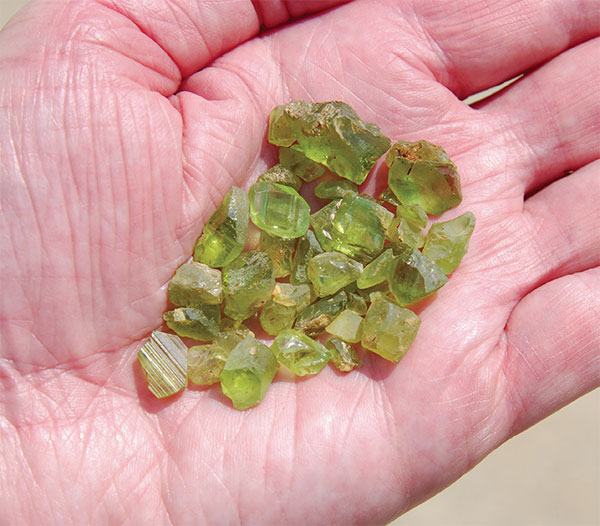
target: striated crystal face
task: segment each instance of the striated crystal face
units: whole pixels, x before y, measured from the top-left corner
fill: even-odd
[[[220,329],[220,322],[221,314],[219,305],[201,305],[193,307],[181,307],[171,311],[166,312],[163,317],[168,327],[182,337],[187,337],[201,341],[210,341],[216,336]]]
[[[363,365],[358,357],[354,348],[349,344],[338,338],[330,338],[326,343],[326,347],[329,351],[331,356],[331,360],[339,371],[344,372],[348,372]]]
[[[265,332],[271,335],[276,335],[282,330],[291,328],[296,317],[297,309],[293,306],[288,306],[277,303],[270,299],[264,306],[260,313],[259,320],[262,327]]]
[[[194,259],[211,267],[221,267],[229,263],[241,253],[245,243],[248,229],[248,198],[245,192],[237,187],[233,186],[205,225],[204,230],[195,247]]]
[[[296,238],[305,234],[308,228],[310,220],[310,208],[307,202],[291,187],[266,181],[261,181],[251,186],[248,197],[250,204],[250,216],[255,225],[273,235],[285,238]]]
[[[304,333],[313,338],[319,336],[331,322],[345,307],[348,301],[347,295],[344,291],[340,291],[332,296],[324,298],[310,305],[299,312],[294,327],[297,330]]]
[[[475,226],[475,217],[470,211],[454,219],[432,225],[428,233],[423,250],[423,254],[433,261],[447,274],[453,272],[459,265],[467,251],[470,238]]]
[[[289,169],[279,164],[265,172],[258,177],[257,181],[266,181],[286,185],[291,187],[298,191],[299,191],[302,185],[302,180]]]
[[[419,317],[410,310],[399,306],[392,301],[381,296],[377,296],[373,301],[366,315],[363,326],[362,344],[364,348],[368,349],[393,362],[398,362],[409,348],[416,336],[421,321]]]
[[[354,282],[361,274],[364,266],[360,263],[339,252],[324,252],[313,257],[308,264],[308,276],[318,297],[321,297],[333,294],[347,285]]]
[[[147,379],[149,390],[158,398],[163,398],[175,394],[187,386],[187,348],[178,336],[158,331],[153,331],[151,337],[138,352],[138,358]]]
[[[353,182],[346,180],[334,180],[332,181],[325,181],[317,185],[314,190],[315,195],[319,198],[324,199],[339,199],[348,194],[358,194],[358,187]]]
[[[365,267],[363,272],[357,280],[357,286],[361,289],[366,289],[372,287],[381,283],[388,279],[390,268],[396,257],[394,254],[392,249],[387,249]]]
[[[323,252],[321,246],[312,230],[308,230],[305,235],[299,238],[296,250],[292,260],[292,270],[290,280],[291,283],[296,285],[310,282],[307,273],[309,260],[316,255]]]
[[[174,305],[181,306],[191,306],[207,304],[220,304],[223,299],[221,276],[221,272],[217,269],[213,269],[201,263],[194,262],[187,264],[183,264],[176,270],[175,274],[169,283],[168,289],[169,299]]]
[[[235,320],[241,321],[253,315],[261,305],[270,299],[275,283],[273,264],[267,254],[257,251],[249,251],[243,253],[228,265],[224,267],[222,272],[225,302],[225,314]]]
[[[329,352],[323,345],[304,334],[294,329],[289,329],[279,333],[271,345],[271,349],[278,361],[287,367],[290,371],[299,376],[319,373],[330,359]]]
[[[220,376],[221,386],[223,393],[232,400],[234,407],[239,410],[245,410],[259,403],[264,397],[276,373],[278,366],[276,358],[268,347],[253,337],[249,336],[236,345],[229,355]]]
[[[280,146],[291,146],[290,138],[292,134],[299,147],[308,158],[325,165],[335,174],[359,184],[364,181],[376,160],[386,152],[390,146],[391,142],[376,125],[362,121],[351,107],[342,102],[311,103],[299,100],[274,109],[270,115],[268,139],[270,143]]]
[[[288,169],[304,181],[309,182],[315,180],[324,174],[325,170],[323,166],[306,157],[300,148],[296,145],[289,148],[283,147],[279,148],[279,160],[280,164]]]
[[[259,244],[260,251],[265,252],[269,256],[272,261],[276,278],[288,276],[291,272],[292,260],[296,239],[285,239],[281,237],[271,235],[265,231],[261,231],[260,235]]]
[[[361,340],[363,329],[363,318],[355,312],[349,309],[346,309],[339,314],[326,328],[326,331],[330,334],[350,343],[355,343]]]

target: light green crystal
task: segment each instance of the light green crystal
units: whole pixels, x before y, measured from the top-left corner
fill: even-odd
[[[330,358],[329,351],[321,344],[317,342],[305,334],[293,329],[281,331],[274,340],[271,346],[271,350],[279,362],[286,366],[290,371],[299,376],[319,373],[328,362]]]
[[[414,226],[421,228],[421,229],[426,227],[428,222],[428,218],[427,214],[420,205],[416,204],[398,204],[396,208],[396,216],[401,217],[409,221],[414,224]]]
[[[363,270],[363,265],[360,263],[339,252],[325,252],[314,257],[308,262],[308,276],[313,285],[315,292],[319,297],[328,296],[336,292],[349,284],[354,282],[359,277]]]
[[[164,313],[163,317],[168,327],[178,334],[179,336],[186,337],[201,341],[211,341],[220,330],[220,305],[202,305],[193,307],[182,307]]]
[[[411,221],[401,217],[395,217],[388,228],[387,235],[390,240],[393,244],[401,243],[414,248],[418,248],[422,247],[425,241],[425,235],[423,231]]]
[[[386,278],[386,280],[373,286],[362,289],[358,289],[358,294],[367,301],[370,302],[372,301],[372,297],[374,294],[386,296],[389,292],[389,285]]]
[[[418,204],[429,214],[438,215],[458,205],[462,199],[460,180],[456,167],[442,148],[425,141],[420,141],[413,143],[399,141],[393,145],[386,157],[386,162],[389,167],[388,183],[390,188],[399,200],[405,204]]]
[[[339,314],[326,328],[326,331],[330,334],[350,343],[360,342],[363,329],[363,318],[352,310],[346,309]]]
[[[264,252],[269,255],[273,265],[276,278],[283,277],[290,275],[295,243],[295,239],[285,239],[278,236],[274,236],[263,230],[260,234],[259,245],[260,251]]]
[[[297,247],[292,260],[292,270],[290,280],[292,284],[297,285],[310,282],[307,273],[309,260],[316,255],[323,252],[321,246],[312,230],[308,230],[305,235],[299,238],[298,241]]]
[[[475,226],[475,217],[471,212],[467,212],[462,215],[454,219],[432,225],[427,235],[423,252],[427,257],[433,261],[448,275],[457,268],[467,251],[470,238]]]
[[[347,295],[344,291],[340,291],[332,296],[324,298],[308,306],[298,313],[294,327],[297,330],[304,333],[313,338],[319,336],[331,322],[345,307],[348,301]]]
[[[241,253],[245,243],[248,229],[248,198],[245,192],[237,187],[233,186],[207,222],[202,235],[195,246],[194,259],[211,267],[221,267],[232,261]]]
[[[308,228],[310,220],[310,208],[307,202],[292,187],[266,181],[260,181],[251,186],[248,196],[250,205],[250,217],[255,225],[273,235],[285,238],[296,238],[305,234]]]
[[[325,345],[329,351],[331,356],[331,360],[339,371],[344,372],[348,372],[363,365],[358,356],[353,346],[338,338],[330,338]]]
[[[269,300],[263,307],[260,313],[259,320],[262,327],[265,332],[271,335],[276,335],[282,330],[291,328],[296,317],[297,309],[293,306],[288,306]]]
[[[273,167],[262,174],[258,177],[257,181],[266,181],[286,185],[291,187],[298,191],[299,191],[302,185],[302,180],[289,169],[279,164],[278,164]]]
[[[314,190],[316,197],[323,199],[338,199],[343,197],[348,194],[358,194],[358,187],[353,182],[346,180],[332,180],[322,182],[317,185]]]
[[[314,299],[316,297],[310,286],[306,284],[295,285],[286,283],[281,283],[277,282],[272,292],[272,298],[274,302],[284,306],[293,307],[298,311],[303,309],[309,305]]]
[[[396,259],[392,249],[387,249],[365,267],[363,272],[357,280],[357,286],[361,289],[366,289],[383,282],[388,278],[390,267]]]
[[[220,376],[221,387],[224,394],[231,399],[235,408],[239,410],[244,410],[257,404],[262,401],[276,373],[278,366],[276,358],[268,347],[253,337],[249,336],[236,345],[229,355]]]
[[[367,309],[367,305],[365,299],[361,297],[358,293],[347,293],[348,299],[347,308],[353,311],[362,316],[366,313]]]
[[[224,268],[222,273],[225,301],[225,314],[238,321],[246,319],[254,314],[270,297],[275,284],[273,265],[268,255],[263,252],[255,251],[244,252]]]
[[[163,398],[175,394],[187,386],[187,348],[178,336],[158,331],[153,331],[151,337],[138,352],[138,358],[147,379],[149,390],[158,398]]]
[[[364,181],[376,160],[389,149],[391,142],[376,125],[362,121],[350,106],[342,102],[311,103],[300,100],[275,108],[271,113],[268,139],[271,143],[281,146],[290,146],[290,129],[302,151],[308,158],[323,164],[339,176],[359,184]]]
[[[283,147],[279,148],[279,160],[280,164],[288,169],[294,174],[304,181],[309,182],[316,180],[324,174],[325,168],[312,160],[307,158],[299,147],[297,145],[289,148]]]
[[[220,304],[223,300],[221,273],[218,269],[213,269],[201,263],[194,262],[181,265],[176,271],[168,286],[168,292],[170,301],[175,305],[180,306],[191,306],[207,304]]]
[[[364,348],[368,349],[393,362],[398,362],[406,352],[415,338],[421,321],[419,317],[410,310],[399,306],[389,299],[379,296],[374,299],[365,317],[363,327],[362,344]]]

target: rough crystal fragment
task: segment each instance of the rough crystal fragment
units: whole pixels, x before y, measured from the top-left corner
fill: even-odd
[[[393,206],[397,206],[401,204],[397,197],[394,194],[389,188],[384,189],[380,195],[379,194],[378,200],[383,203],[387,203],[393,205]]]
[[[276,373],[278,366],[276,358],[268,347],[253,337],[249,336],[236,345],[229,355],[220,377],[222,392],[232,400],[234,407],[239,410],[244,410],[257,404],[263,399]]]
[[[379,296],[374,299],[366,315],[363,326],[362,346],[393,362],[397,362],[401,359],[415,339],[421,321],[419,317],[410,310],[399,306],[389,299]]]
[[[366,300],[357,293],[347,293],[348,299],[347,308],[353,311],[362,316],[366,315],[367,308]]]
[[[401,243],[414,248],[418,248],[422,247],[425,241],[425,235],[421,229],[412,222],[402,217],[396,217],[391,223],[386,234],[393,244]]]
[[[330,338],[325,345],[329,351],[331,356],[331,360],[339,371],[344,372],[348,372],[363,365],[358,356],[353,346],[338,338]]]
[[[358,289],[358,294],[367,301],[370,302],[372,301],[372,297],[374,294],[386,296],[389,292],[389,285],[386,278],[386,280],[378,284],[362,289]]]
[[[191,347],[188,352],[188,364],[187,368],[189,381],[199,385],[211,385],[219,381],[220,375],[223,369],[229,353],[219,346],[212,343],[210,344],[201,345]]]
[[[305,234],[308,228],[310,220],[310,208],[307,202],[291,187],[266,181],[260,181],[251,186],[248,196],[250,204],[250,216],[255,225],[273,235],[285,238],[296,238]]]
[[[293,306],[288,306],[269,300],[263,307],[260,313],[259,320],[262,327],[265,332],[271,335],[277,335],[280,331],[291,328],[296,317],[297,309]]]
[[[323,199],[338,199],[343,197],[348,194],[358,194],[358,187],[353,182],[346,180],[332,180],[322,182],[317,185],[314,190],[316,197]]]
[[[428,222],[428,218],[427,214],[420,205],[416,204],[399,204],[396,208],[396,216],[401,217],[411,222],[417,227],[421,228],[425,228]]]
[[[418,204],[429,214],[438,215],[458,205],[462,199],[460,180],[456,167],[442,148],[425,141],[420,141],[413,143],[399,141],[393,145],[386,158],[386,162],[389,167],[388,183],[390,188],[399,200],[405,204]]]
[[[302,180],[289,169],[279,164],[278,164],[273,167],[262,174],[258,177],[257,181],[266,181],[286,185],[291,187],[298,191],[299,191],[302,185]]]
[[[363,318],[352,310],[346,309],[339,314],[326,328],[326,331],[330,334],[350,343],[355,343],[361,340],[363,328]]]
[[[178,336],[158,331],[153,331],[151,337],[138,352],[138,358],[147,379],[149,390],[158,398],[163,398],[174,394],[183,389],[187,384],[187,348]]]
[[[275,284],[273,265],[268,255],[263,252],[255,251],[251,251],[243,253],[228,265],[224,267],[222,272],[225,302],[225,314],[238,321],[246,319],[254,314],[262,304],[269,300]]]
[[[312,230],[308,230],[305,235],[299,238],[297,247],[292,260],[292,270],[290,280],[292,284],[297,285],[310,282],[307,273],[309,260],[316,255],[323,252],[323,251],[313,231]]]
[[[423,252],[427,257],[433,261],[447,274],[453,272],[459,265],[463,257],[467,251],[470,238],[475,226],[475,217],[470,211],[454,219],[432,225],[427,235]]]
[[[245,192],[237,187],[233,186],[205,225],[203,233],[195,246],[194,259],[211,267],[221,267],[229,263],[241,253],[244,246],[248,229],[249,218],[248,213],[248,198]]]
[[[274,302],[284,306],[293,307],[298,311],[303,309],[309,305],[315,297],[315,295],[310,286],[306,284],[295,285],[286,283],[281,283],[277,282],[272,293],[272,299]]]
[[[193,307],[182,307],[164,313],[163,317],[168,327],[180,336],[187,337],[201,341],[211,341],[220,330],[220,305],[201,305]]]
[[[332,296],[324,298],[310,305],[299,312],[295,323],[294,328],[314,338],[320,335],[331,322],[345,307],[348,301],[347,295],[344,291],[340,291]]]
[[[275,108],[270,117],[269,141],[280,146],[290,146],[290,129],[299,146],[308,158],[323,164],[339,176],[359,184],[364,181],[376,160],[389,149],[391,142],[376,125],[362,121],[350,106],[342,102],[311,103],[300,100]]]
[[[261,231],[259,245],[260,251],[267,253],[272,261],[276,278],[283,277],[290,275],[295,243],[295,239],[285,239],[281,237],[271,235],[265,231]]]
[[[309,182],[316,180],[324,174],[325,168],[312,160],[307,158],[299,147],[297,145],[289,148],[283,147],[279,148],[279,160],[280,164],[288,169],[294,174],[304,181]]]
[[[278,361],[287,367],[290,371],[299,376],[319,373],[328,362],[330,358],[329,351],[321,344],[317,342],[305,334],[293,329],[289,329],[280,332],[271,345],[271,349]]]
[[[360,263],[339,252],[325,252],[314,257],[308,262],[308,276],[312,283],[316,294],[320,297],[331,295],[349,284],[354,282],[361,274],[364,266]]]
[[[220,304],[223,300],[221,273],[218,269],[213,269],[202,263],[193,262],[181,265],[176,271],[169,283],[168,289],[169,299],[174,305],[181,306],[191,306],[207,304]]]
[[[390,268],[394,261],[396,256],[394,254],[392,249],[387,249],[365,267],[363,272],[357,280],[357,286],[361,289],[366,289],[383,282],[388,279]]]

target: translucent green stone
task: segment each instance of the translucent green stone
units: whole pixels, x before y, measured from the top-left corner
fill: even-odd
[[[363,272],[357,280],[357,286],[361,289],[365,289],[383,282],[388,279],[390,268],[394,261],[396,256],[394,254],[392,249],[387,249],[365,267]]]
[[[345,307],[348,301],[347,295],[343,290],[332,296],[323,298],[310,305],[299,312],[295,323],[294,328],[314,338],[320,335],[331,322]]]
[[[343,197],[348,194],[358,194],[358,187],[353,182],[346,180],[333,180],[331,181],[325,181],[318,184],[314,190],[316,197],[323,199],[338,199]]]
[[[191,306],[207,304],[220,304],[223,300],[221,273],[218,269],[213,269],[201,263],[195,262],[181,265],[176,271],[168,286],[168,292],[170,301],[175,305],[180,306]]]
[[[204,230],[195,247],[194,259],[211,267],[221,267],[232,261],[241,253],[245,243],[248,229],[248,198],[245,192],[237,187],[233,186],[205,225]]]
[[[417,249],[406,247],[399,254],[391,268],[388,280],[391,291],[400,305],[408,305],[427,297],[443,286],[447,281],[447,277],[440,267]]]
[[[339,252],[325,252],[314,257],[308,262],[308,276],[313,285],[315,292],[319,297],[328,296],[336,292],[349,284],[354,282],[361,274],[364,266],[360,263]]]
[[[191,382],[200,385],[211,385],[219,381],[220,375],[223,369],[230,351],[225,350],[220,346],[212,343],[209,344],[191,347],[188,352],[188,377]]]
[[[389,167],[388,185],[399,200],[405,204],[418,204],[429,214],[438,215],[458,205],[462,199],[460,180],[456,167],[442,148],[425,141],[420,141],[413,143],[399,141],[393,145],[386,158],[386,162]]]
[[[307,273],[309,260],[316,255],[323,252],[321,246],[312,230],[308,230],[305,235],[304,235],[298,239],[297,247],[292,260],[292,270],[290,280],[291,283],[297,285],[310,282]]]
[[[279,148],[279,161],[281,165],[289,169],[294,174],[304,181],[309,182],[316,180],[324,174],[325,168],[312,160],[307,158],[299,147],[297,145],[289,148],[283,147]]]
[[[331,356],[331,360],[334,364],[336,368],[342,372],[348,372],[363,365],[358,356],[353,346],[338,338],[330,338],[325,345],[329,351]]]
[[[364,298],[363,298],[357,293],[348,293],[347,291],[348,300],[347,304],[347,308],[353,311],[362,316],[366,315],[367,309],[367,304]]]
[[[271,349],[277,360],[298,376],[313,374],[320,372],[330,359],[329,351],[321,344],[317,342],[305,334],[293,329],[289,329],[279,333],[271,345]]]
[[[279,164],[278,164],[273,167],[262,174],[258,177],[257,181],[266,181],[286,185],[291,187],[298,191],[299,191],[302,185],[302,180],[289,169]]]
[[[182,307],[164,313],[163,317],[168,327],[180,336],[190,338],[201,341],[211,341],[220,330],[220,320],[221,314],[219,305],[203,305],[192,307]]]
[[[364,320],[363,327],[362,344],[364,348],[368,349],[393,362],[397,362],[401,359],[415,339],[421,321],[419,317],[410,310],[399,306],[392,301],[381,296],[375,298],[370,307]]]
[[[397,206],[401,204],[397,197],[394,194],[389,188],[384,189],[380,195],[379,194],[378,200],[383,203],[387,203],[393,205],[393,206]]]
[[[263,307],[260,313],[259,320],[262,327],[265,332],[271,335],[277,335],[280,331],[291,328],[296,317],[297,309],[293,306],[288,306],[269,300]]]
[[[358,294],[367,301],[371,303],[373,295],[381,295],[386,296],[389,292],[389,285],[386,278],[386,280],[373,286],[358,290]]]
[[[250,204],[250,217],[255,225],[273,235],[285,238],[296,238],[305,234],[308,228],[310,220],[310,208],[307,202],[292,187],[266,181],[260,181],[251,186],[248,196]]]
[[[306,284],[295,285],[286,283],[281,283],[277,282],[272,293],[272,298],[274,302],[284,306],[293,307],[298,311],[303,309],[312,303],[315,297],[315,295],[310,286]]]
[[[400,217],[405,219],[409,221],[414,224],[414,226],[421,228],[421,229],[426,227],[428,222],[428,218],[427,214],[420,205],[416,204],[398,204],[396,208],[396,217]]]
[[[346,309],[339,314],[326,328],[326,331],[330,334],[350,343],[360,342],[363,328],[363,318],[352,310]]]
[[[276,358],[268,347],[253,337],[250,336],[237,344],[229,355],[220,376],[221,387],[224,394],[231,399],[235,408],[239,410],[244,410],[257,404],[262,401],[278,369],[278,364]]]
[[[409,220],[402,217],[395,217],[388,228],[387,235],[390,240],[393,244],[400,243],[414,248],[418,248],[422,247],[425,241],[425,234],[419,227]]]
[[[287,239],[277,236],[273,236],[263,230],[260,234],[259,245],[260,251],[264,252],[269,255],[273,265],[276,278],[288,276],[291,272],[292,260],[296,239]]]
[[[423,252],[427,257],[433,261],[448,275],[457,268],[467,251],[470,238],[475,226],[475,217],[470,211],[454,219],[432,225],[427,235]]]
[[[186,346],[178,336],[154,330],[150,338],[138,352],[138,358],[147,379],[149,390],[158,398],[163,398],[175,394],[187,386],[187,357],[188,351]]]
[[[268,255],[263,252],[255,251],[244,252],[228,265],[224,267],[222,273],[225,302],[224,313],[235,320],[241,321],[253,315],[264,303],[270,299],[275,282],[273,265]]]
[[[274,109],[270,117],[269,141],[279,146],[290,146],[290,129],[299,146],[307,157],[328,167],[333,173],[359,184],[364,181],[376,160],[389,149],[391,142],[376,125],[362,121],[350,106],[342,102],[311,103],[299,100]]]

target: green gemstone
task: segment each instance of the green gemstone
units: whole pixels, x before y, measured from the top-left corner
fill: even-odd
[[[374,299],[365,317],[363,327],[362,344],[364,348],[368,349],[393,362],[398,362],[406,352],[415,338],[421,321],[419,317],[410,310],[399,306],[390,300],[381,296]]]
[[[400,305],[408,305],[418,301],[430,295],[440,288],[447,282],[447,278],[441,268],[418,250],[408,247],[404,247],[391,267],[388,279],[390,289]]]
[[[235,320],[240,321],[252,316],[264,303],[270,299],[275,282],[273,265],[268,255],[263,252],[255,251],[244,252],[224,268],[222,273],[225,301],[225,314]]]
[[[376,125],[362,121],[350,106],[342,102],[311,103],[299,100],[274,109],[270,117],[269,141],[280,146],[290,146],[290,129],[299,146],[307,157],[328,167],[333,173],[359,184],[364,181],[376,160],[389,149],[391,142]]]
[[[366,289],[383,282],[388,278],[391,265],[392,265],[396,257],[394,254],[392,249],[387,249],[365,267],[363,272],[357,280],[357,286],[361,289]]]
[[[320,297],[328,296],[334,293],[353,282],[360,276],[363,270],[363,265],[360,263],[339,252],[325,252],[314,257],[308,262],[308,276],[312,283],[316,294]]]
[[[396,217],[391,223],[386,234],[393,244],[401,243],[414,248],[418,248],[422,247],[425,241],[425,235],[421,229],[412,222],[402,217]]]
[[[248,198],[245,192],[237,187],[233,186],[207,222],[202,235],[195,246],[194,259],[211,267],[221,267],[229,263],[241,253],[245,243],[248,229]]]
[[[325,345],[329,351],[331,356],[331,360],[334,364],[336,368],[342,372],[348,372],[363,365],[358,356],[353,346],[338,338],[330,338]]]
[[[181,306],[191,306],[207,304],[220,304],[223,300],[221,273],[218,269],[213,269],[201,263],[194,262],[181,265],[176,271],[169,283],[168,289],[169,299],[174,305]]]
[[[301,376],[319,373],[330,359],[329,351],[321,344],[317,342],[305,334],[293,329],[288,329],[279,333],[271,345],[271,349],[277,360],[285,366],[296,375]]]
[[[231,349],[226,349],[214,343],[204,345],[194,346],[189,349],[187,370],[189,380],[194,383],[200,385],[211,385],[219,381],[219,378]]]
[[[363,318],[352,310],[346,309],[339,314],[326,328],[326,331],[330,334],[350,343],[360,342],[363,329]]]
[[[346,180],[333,180],[331,181],[325,181],[318,184],[314,190],[316,197],[323,199],[338,199],[343,197],[348,194],[358,194],[358,187],[353,182]]]
[[[347,308],[353,311],[362,316],[366,315],[367,308],[367,304],[364,298],[357,293],[347,293],[348,299]]]
[[[379,194],[378,200],[383,203],[387,203],[393,205],[393,206],[397,206],[401,204],[397,197],[394,194],[389,188],[384,189],[380,195]]]
[[[460,180],[456,167],[442,148],[425,141],[420,141],[413,143],[399,141],[393,145],[386,158],[386,162],[389,167],[388,185],[399,200],[405,204],[418,204],[429,214],[438,215],[458,205],[462,199]]]
[[[285,238],[296,238],[305,234],[308,228],[310,220],[310,208],[307,202],[292,187],[266,181],[260,181],[251,186],[248,196],[250,204],[250,217],[255,225],[273,235]]]
[[[298,244],[292,260],[292,270],[290,280],[292,284],[297,285],[310,282],[307,273],[309,260],[316,255],[323,252],[323,250],[312,230],[308,230],[305,235],[304,235],[298,239]]]
[[[423,252],[427,257],[433,261],[447,274],[453,272],[459,265],[463,257],[467,251],[470,238],[475,226],[475,217],[471,212],[467,212],[462,215],[454,219],[432,225],[427,235]]]
[[[239,410],[244,410],[257,404],[263,399],[278,369],[278,364],[276,358],[268,347],[253,337],[249,336],[237,344],[228,357],[220,377],[222,392],[232,400],[234,407]]]
[[[264,331],[271,335],[277,335],[280,331],[291,328],[296,317],[297,309],[293,306],[288,306],[277,303],[270,299],[263,307],[260,313],[259,318],[260,323]]]
[[[297,330],[304,333],[313,338],[319,336],[331,322],[345,307],[348,301],[347,295],[345,291],[340,291],[332,296],[321,299],[310,305],[299,312],[294,327]]]
[[[299,191],[302,185],[302,180],[289,169],[279,164],[278,164],[273,167],[262,174],[258,177],[257,181],[266,181],[286,185],[291,187],[298,191]]]
[[[311,304],[315,297],[315,295],[310,286],[306,284],[295,285],[286,283],[281,283],[277,282],[272,293],[272,299],[274,302],[284,306],[294,307],[298,312]]]
[[[211,341],[220,330],[220,322],[221,314],[219,305],[202,305],[193,307],[182,307],[164,313],[163,317],[168,327],[180,336],[190,338],[201,341]]]
[[[272,235],[263,230],[260,233],[259,247],[261,251],[267,253],[272,261],[276,278],[288,276],[291,272],[292,259],[295,245],[295,239],[285,239],[281,237]]]
[[[295,175],[306,182],[310,182],[316,180],[324,174],[325,168],[312,160],[307,158],[299,147],[297,145],[289,148],[283,147],[279,148],[279,161],[281,165],[287,168]]]
[[[154,330],[151,337],[138,352],[138,358],[147,379],[149,390],[158,398],[163,398],[177,393],[187,385],[187,357],[188,351],[186,346],[178,336]]]
[[[414,224],[414,226],[421,228],[425,228],[428,222],[428,218],[427,214],[420,205],[416,204],[398,204],[396,208],[396,217],[401,217],[409,221]]]
[[[373,295],[379,295],[386,296],[389,292],[389,285],[386,278],[386,280],[373,286],[358,290],[358,294],[367,301],[371,303]]]

